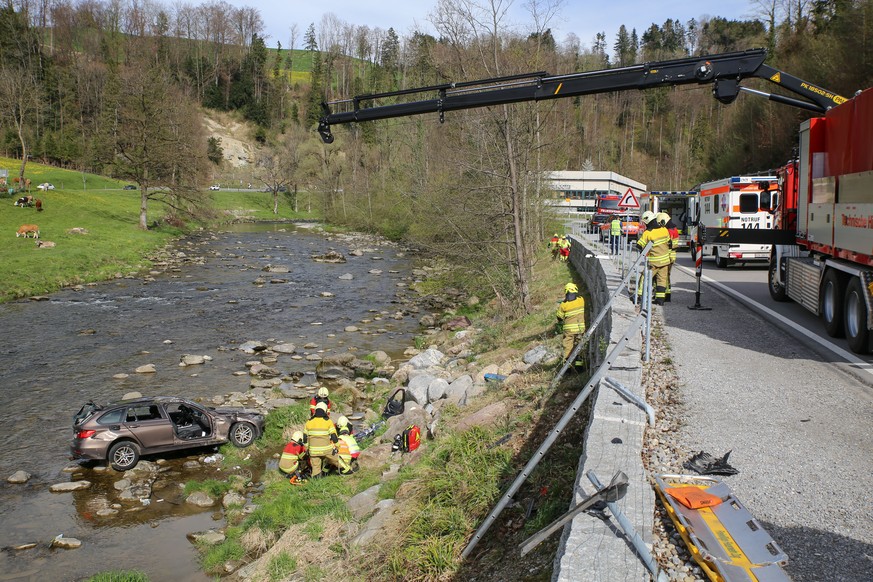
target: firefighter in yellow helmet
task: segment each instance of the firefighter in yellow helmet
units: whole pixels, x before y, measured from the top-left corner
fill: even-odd
[[[317,394],[310,399],[310,418],[314,417],[317,404],[321,402],[325,403],[327,407],[327,415],[329,418],[332,403],[329,398],[329,393],[328,388],[322,387],[317,390]]]
[[[338,448],[338,453],[341,467],[340,473],[344,475],[350,474],[358,470],[358,466],[357,459],[360,454],[360,448],[355,438],[351,433],[349,422],[345,416],[340,416],[337,422],[337,428],[339,437]]]
[[[671,296],[672,268],[676,261],[679,233],[678,227],[672,220],[669,214],[665,212],[659,212],[656,216],[656,220],[659,226],[662,226],[667,229],[671,240],[670,261],[667,272],[667,282],[665,290],[665,302],[671,302]]]
[[[291,484],[300,484],[303,480],[303,474],[308,465],[305,461],[307,452],[304,442],[304,436],[302,431],[295,431],[292,436],[290,441],[284,448],[281,455],[278,466],[281,471],[289,476]]]
[[[642,250],[650,241],[654,244],[648,253],[648,264],[652,274],[655,293],[653,304],[663,305],[665,300],[672,243],[668,230],[663,226],[658,226],[655,213],[646,210],[641,217],[646,229],[636,242]],[[638,285],[638,295],[642,296],[642,277]]]
[[[584,299],[578,295],[578,288],[576,284],[572,283],[568,283],[564,288],[565,294],[564,300],[559,304],[556,314],[559,323],[562,324],[564,356],[564,360],[567,360],[578,342],[581,338],[585,331],[585,318]]]
[[[317,478],[322,475],[322,469],[324,465],[331,466],[339,470],[341,466],[339,461],[337,445],[338,437],[335,425],[327,416],[327,403],[319,402],[315,408],[315,414],[305,425],[303,433],[309,454],[312,470],[312,478]]]

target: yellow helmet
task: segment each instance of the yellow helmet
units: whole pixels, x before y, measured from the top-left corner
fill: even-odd
[[[326,413],[328,412],[328,408],[326,403],[322,402],[320,402],[316,405],[315,410],[318,411],[316,410],[321,410],[325,412]]]
[[[578,293],[578,288],[576,284],[572,283],[569,283],[565,285],[565,293]]]
[[[295,431],[292,435],[291,440],[298,443],[302,443],[303,442],[303,438],[304,436],[302,432],[302,431],[297,430],[299,431]]]
[[[340,428],[348,426],[349,422],[347,418],[344,416],[340,416],[337,420],[336,425],[337,423],[337,427],[341,427]]]
[[[321,398],[326,398],[329,396],[329,392],[327,388],[323,387],[320,387],[317,392],[317,396]]]

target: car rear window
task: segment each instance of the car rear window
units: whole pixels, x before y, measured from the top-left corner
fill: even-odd
[[[101,425],[117,424],[121,422],[124,413],[126,409],[120,408],[121,409],[111,410],[102,415],[96,422]]]
[[[132,406],[127,409],[127,415],[126,420],[129,422],[151,420],[160,419],[161,416],[156,405],[143,405],[139,406]]]

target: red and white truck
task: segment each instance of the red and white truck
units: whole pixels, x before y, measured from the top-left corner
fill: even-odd
[[[800,125],[799,159],[780,169],[781,201],[775,202],[781,228],[793,235],[793,240],[774,245],[770,265],[769,284],[771,296],[777,301],[794,300],[822,318],[828,334],[835,338],[845,336],[851,349],[857,353],[869,353],[873,315],[873,138],[873,89],[867,89],[826,112],[823,116],[807,120]]]
[[[698,188],[699,192],[699,225],[706,228],[772,230],[777,222],[769,205],[761,205],[761,192],[767,193],[777,184],[778,176],[734,176],[701,184]],[[705,240],[702,245],[703,257],[713,256],[717,267],[724,268],[733,263],[767,262],[771,254],[771,244],[726,242],[714,238]]]

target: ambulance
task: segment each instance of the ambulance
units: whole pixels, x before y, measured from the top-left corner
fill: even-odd
[[[699,225],[707,228],[771,230],[776,226],[772,190],[776,189],[778,182],[778,176],[735,176],[701,184],[697,189],[699,193]],[[717,267],[724,268],[731,264],[756,262],[767,263],[770,259],[772,244],[721,243],[716,239],[703,241],[702,252],[704,257],[713,257]]]

